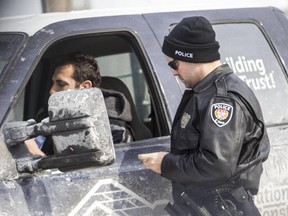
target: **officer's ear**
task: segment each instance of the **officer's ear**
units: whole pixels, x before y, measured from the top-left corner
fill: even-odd
[[[90,80],[86,80],[84,81],[80,84],[80,88],[91,88],[92,86],[92,82]]]

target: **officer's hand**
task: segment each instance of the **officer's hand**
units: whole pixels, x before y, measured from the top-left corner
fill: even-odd
[[[138,159],[143,161],[143,163],[146,168],[151,170],[159,174],[161,174],[161,164],[164,157],[169,152],[154,152],[156,153],[140,154],[138,155]]]

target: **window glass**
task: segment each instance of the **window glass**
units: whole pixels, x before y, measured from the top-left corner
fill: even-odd
[[[129,89],[135,105],[138,114],[142,121],[146,122],[150,112],[150,108],[151,104],[147,86],[143,72],[138,60],[137,56],[133,53],[128,52],[126,53],[116,54],[112,55],[108,55],[96,58],[100,68],[101,76],[109,76],[116,77],[123,81]]]
[[[261,30],[255,24],[249,23],[235,23],[231,24],[215,24],[213,27],[216,33],[216,40],[218,40],[220,44],[221,63],[228,63],[236,75],[238,75],[253,90],[259,101],[262,109],[265,121],[267,125],[288,123],[288,97],[287,98],[288,92],[287,78],[280,65],[280,64]],[[186,88],[183,83],[178,82],[183,93]]]
[[[214,25],[213,27],[216,32],[216,37],[220,44],[221,61],[224,63],[228,63],[235,73],[253,89],[259,101],[263,111],[265,121],[267,124],[288,123],[288,90],[287,79],[276,58],[272,50],[260,29],[254,24],[242,24],[228,24]]]
[[[24,99],[25,91],[23,91],[19,98],[18,102],[16,104],[13,109],[14,117],[14,121],[22,121],[24,117],[23,118],[24,108]]]
[[[61,56],[76,52],[87,53],[95,56],[99,66],[102,78],[107,78],[102,80],[103,88],[112,89],[123,92],[131,105],[131,111],[133,120],[131,124],[146,125],[149,130],[153,130],[155,123],[151,116],[151,107],[150,96],[145,76],[143,72],[145,70],[141,64],[137,52],[137,45],[129,33],[123,32],[109,34],[105,33],[101,34],[76,36],[64,38],[51,45],[45,52],[35,68],[23,93],[21,98],[13,109],[13,116],[15,120],[21,120],[34,119],[38,122],[48,116],[48,105],[47,103],[52,82],[52,76],[55,70],[56,63]],[[107,77],[118,78],[127,86],[130,94],[128,94],[121,84],[112,79]]]
[[[17,50],[20,46],[23,39],[23,37],[22,35],[12,34],[1,34],[0,37],[0,76],[4,70],[5,66],[10,62],[14,54],[15,54]]]

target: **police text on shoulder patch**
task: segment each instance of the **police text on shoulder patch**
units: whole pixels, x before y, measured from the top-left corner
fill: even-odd
[[[218,127],[222,127],[228,124],[232,117],[233,113],[233,108],[231,105],[224,103],[214,103],[216,104],[212,104],[211,109],[211,117],[213,121]]]

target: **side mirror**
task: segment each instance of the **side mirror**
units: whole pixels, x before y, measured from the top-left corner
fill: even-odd
[[[7,122],[3,129],[5,141],[8,146],[21,144],[25,140],[38,135],[52,135],[54,156],[41,158],[37,157],[28,157],[17,159],[17,167],[19,172],[32,172],[37,170],[54,168],[65,169],[71,169],[90,166],[111,164],[115,159],[115,153],[108,116],[104,100],[101,90],[97,88],[91,88],[87,89],[81,89],[58,92],[51,95],[48,102],[49,108],[48,107],[49,117],[40,123],[34,124],[23,122]]]

